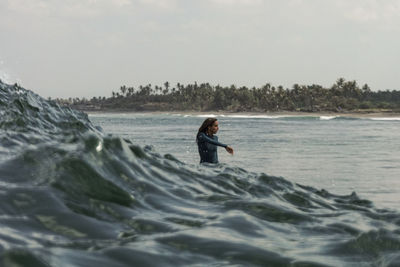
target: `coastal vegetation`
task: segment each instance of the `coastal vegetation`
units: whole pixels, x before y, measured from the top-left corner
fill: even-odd
[[[116,91],[112,91],[111,97],[94,97],[90,99],[82,98],[56,99],[60,104],[67,105],[80,110],[93,111],[97,110],[106,111],[214,111],[241,112],[274,112],[287,111],[310,112],[362,112],[387,111],[400,112],[400,91],[393,90],[379,91],[372,91],[367,84],[360,87],[356,81],[347,81],[340,77],[331,87],[327,88],[316,84],[308,85],[293,84],[292,88],[276,87],[268,83],[259,88],[238,87],[234,85],[226,87],[218,85],[214,86],[207,83],[195,83],[184,85],[179,83],[172,87],[169,82],[165,82],[163,86],[154,86],[150,84],[136,88],[132,87],[122,86]]]

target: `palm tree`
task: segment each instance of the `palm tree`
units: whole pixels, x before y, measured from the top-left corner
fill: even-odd
[[[122,94],[122,96],[124,96],[127,90],[126,86],[124,86],[126,85],[122,86],[121,85],[120,90]]]

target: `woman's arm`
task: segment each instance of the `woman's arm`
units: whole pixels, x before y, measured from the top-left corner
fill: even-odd
[[[201,132],[202,133],[199,133],[198,137],[198,141],[201,142],[205,142],[209,143],[226,148],[228,146],[225,144],[223,144],[207,136],[205,133]]]

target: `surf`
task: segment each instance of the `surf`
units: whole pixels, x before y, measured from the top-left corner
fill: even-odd
[[[33,92],[16,85],[0,84],[0,206],[2,213],[0,217],[0,262],[5,266],[28,263],[38,266],[116,266],[139,265],[153,266],[200,265],[233,265],[260,266],[264,265],[323,266],[353,265],[357,264],[394,265],[400,264],[400,241],[398,229],[399,215],[397,211],[376,208],[370,200],[361,198],[354,192],[348,195],[338,195],[325,190],[294,183],[284,178],[251,171],[226,164],[210,165],[186,164],[170,154],[161,155],[151,145],[139,146],[132,140],[105,133],[102,129],[92,124],[86,114],[44,99]]]

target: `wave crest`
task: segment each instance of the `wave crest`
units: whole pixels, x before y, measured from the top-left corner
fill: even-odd
[[[172,155],[160,155],[151,146],[139,147],[131,140],[105,134],[92,125],[85,114],[58,105],[22,88],[0,84],[0,130],[0,182],[1,188],[0,201],[3,214],[0,218],[1,229],[8,229],[0,232],[1,263],[16,264],[29,260],[48,265],[60,263],[73,266],[98,266],[99,261],[114,266],[123,266],[132,262],[153,265],[188,265],[192,264],[243,265],[339,265],[353,264],[355,260],[343,256],[349,251],[357,255],[357,263],[385,262],[399,262],[392,254],[399,249],[398,213],[387,210],[377,210],[369,200],[359,198],[356,193],[343,196],[333,194],[325,190],[293,183],[281,177],[275,177],[227,165],[191,165],[181,162]]]

